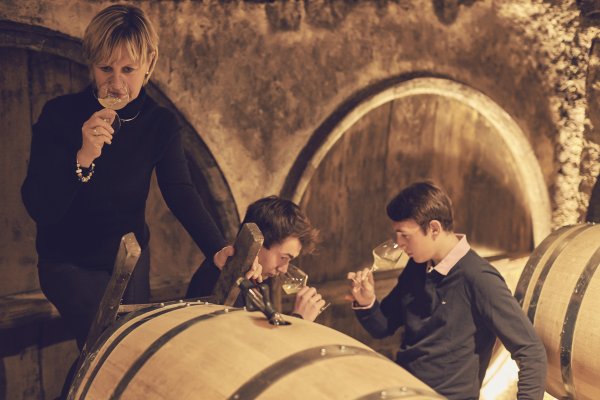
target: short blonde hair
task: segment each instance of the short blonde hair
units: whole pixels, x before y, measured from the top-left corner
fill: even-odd
[[[126,49],[133,60],[142,64],[148,61],[148,57],[152,57],[144,82],[146,84],[155,67],[158,56],[158,45],[159,39],[153,25],[141,9],[131,5],[113,5],[102,10],[94,17],[86,29],[83,40],[83,47],[84,55],[90,68],[99,63],[109,63],[119,59],[122,46]]]

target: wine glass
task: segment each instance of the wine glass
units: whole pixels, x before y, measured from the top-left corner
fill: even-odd
[[[130,92],[126,83],[120,79],[109,79],[97,88],[97,100],[103,107],[117,111],[125,107],[130,102]],[[115,132],[116,133],[120,128],[122,124],[121,118],[117,114],[111,125]]]
[[[288,264],[287,272],[281,275],[282,288],[286,294],[294,294],[298,292],[301,288],[307,284],[308,276],[306,273],[296,266],[292,264]]]
[[[287,294],[294,294],[298,292],[303,287],[307,285],[308,275],[302,270],[296,266],[290,263],[286,272],[280,276],[282,289]],[[327,302],[320,310],[320,314],[331,305],[331,302]]]
[[[388,239],[374,248],[372,252],[374,260],[372,267],[370,269],[371,271],[382,270],[387,270],[396,268],[404,252],[396,242],[392,239]]]

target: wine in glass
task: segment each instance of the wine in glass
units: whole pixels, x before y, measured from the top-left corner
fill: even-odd
[[[117,111],[125,107],[130,102],[130,92],[126,83],[122,80],[109,79],[97,88],[97,97],[98,101],[103,107]],[[112,124],[115,133],[120,129],[122,122],[118,114],[117,114]]]
[[[290,263],[288,266],[287,272],[281,275],[282,288],[286,294],[294,294],[298,292],[301,288],[307,284],[308,276],[306,273],[296,266]]]
[[[287,272],[280,276],[282,289],[287,294],[294,294],[298,292],[303,287],[307,285],[308,275],[302,270],[296,266],[290,263],[288,266]],[[319,313],[321,313],[331,305],[331,302],[326,302],[326,304],[320,309]]]
[[[397,267],[404,252],[396,242],[392,239],[388,239],[374,248],[372,252],[374,261],[370,271],[393,269]]]

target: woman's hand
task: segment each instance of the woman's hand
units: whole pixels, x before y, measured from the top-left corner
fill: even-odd
[[[355,301],[360,306],[366,307],[373,303],[375,299],[374,280],[373,274],[371,268],[365,268],[356,272],[348,272],[347,279],[351,280],[351,289],[349,299]]]
[[[317,293],[316,289],[313,287],[304,286],[297,292],[294,308],[292,313],[300,315],[304,319],[308,321],[314,321],[321,312],[326,303],[322,298],[321,294]]]
[[[222,270],[226,263],[228,258],[235,254],[234,246],[228,245],[223,248],[216,253],[213,258],[214,265],[220,270]],[[254,261],[252,267],[245,273],[245,278],[250,280],[254,280],[260,283],[263,281],[262,276],[262,265],[258,262],[258,255]]]
[[[89,167],[93,161],[101,155],[102,149],[105,144],[111,144],[114,132],[111,125],[116,117],[116,111],[108,109],[102,109],[91,116],[82,126],[82,146],[77,154],[77,158],[80,164],[84,167]]]
[[[214,254],[213,259],[213,261],[216,267],[220,270],[222,270],[228,258],[234,255],[235,251],[232,245],[228,245],[223,248]]]

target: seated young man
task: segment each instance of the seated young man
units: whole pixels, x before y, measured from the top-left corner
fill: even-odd
[[[261,275],[263,279],[273,278],[287,271],[290,261],[302,254],[309,254],[314,251],[318,238],[318,232],[313,226],[297,205],[290,201],[276,196],[269,196],[252,203],[248,208],[242,224],[251,222],[256,224],[264,236],[263,245],[258,254],[258,261],[262,268]],[[196,272],[192,278],[185,297],[201,297],[211,295],[221,271],[214,263],[207,259]],[[293,313],[307,320],[312,321],[319,315],[325,302],[315,288],[306,286],[297,293]]]
[[[379,303],[375,297],[373,273],[368,269],[349,273],[354,309],[360,323],[375,339],[392,335],[399,327],[404,326],[404,335],[396,360],[398,364],[449,399],[478,399],[481,385],[491,357],[496,338],[500,339],[519,366],[518,399],[543,399],[547,364],[545,350],[532,325],[509,290],[503,278],[496,269],[472,250],[465,236],[453,233],[453,212],[450,199],[441,189],[428,182],[418,182],[402,190],[387,206],[387,213],[392,222],[396,243],[411,257],[392,291]]]

